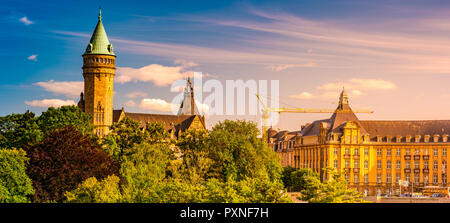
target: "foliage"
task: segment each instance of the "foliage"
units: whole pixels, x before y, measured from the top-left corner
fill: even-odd
[[[25,155],[24,151],[20,149],[0,149],[0,202],[13,203],[21,203],[30,201],[30,196],[34,194],[31,180],[26,174],[26,163],[28,159]]]
[[[321,179],[320,178],[318,173],[309,168],[305,168],[303,169],[299,169],[291,173],[292,190],[295,191],[300,191],[305,190],[308,184],[307,179],[310,179],[306,177]]]
[[[166,170],[170,160],[172,159],[172,151],[168,144],[152,144],[144,143],[134,147],[129,155],[125,157],[121,166],[120,173],[126,183],[122,186],[124,200],[127,202],[135,202],[139,203],[146,202],[159,202],[159,198],[158,191],[161,185],[161,182],[166,178]]]
[[[291,188],[292,186],[291,174],[296,170],[295,168],[291,166],[286,166],[288,167],[284,167],[282,171],[282,175],[281,179],[285,188]]]
[[[34,113],[28,111],[23,114],[14,114],[5,116],[0,118],[0,148],[24,148],[34,144],[42,140],[43,134],[38,124]]]
[[[76,106],[62,106],[58,108],[49,107],[47,111],[43,112],[40,117],[39,115],[38,122],[40,127],[43,132],[46,133],[53,131],[57,129],[63,128],[67,126],[71,126],[76,129],[82,132],[83,134],[93,136],[93,131],[94,127],[91,123],[91,117],[86,113],[82,111]]]
[[[304,175],[306,186],[304,190],[302,190],[303,197],[301,199],[305,200],[311,203],[356,203],[365,202],[362,198],[362,194],[355,191],[355,189],[348,189],[348,182],[344,178],[342,174],[331,168],[327,168],[326,171],[330,178],[322,183],[317,175]]]
[[[109,175],[117,174],[118,170],[118,165],[107,154],[102,151],[100,147],[91,137],[84,135],[78,130],[70,126],[50,132],[44,141],[32,147],[27,151],[30,162],[27,169],[28,174],[32,180],[35,191],[34,201],[39,202],[52,201],[61,202],[64,197],[64,192],[74,190],[79,183],[90,177],[94,177],[101,179]]]
[[[258,178],[260,177],[267,178],[272,181],[280,180],[281,174],[281,167],[279,163],[279,156],[271,149],[263,144],[263,143],[258,137],[258,130],[256,124],[252,122],[240,121],[234,121],[226,120],[214,126],[212,130],[209,134],[210,158],[214,161],[212,168],[217,177],[225,181],[231,177],[233,179],[237,181],[244,179],[248,177],[253,178]]]
[[[98,181],[95,177],[91,177],[87,179],[76,189],[72,191],[65,194],[67,198],[67,202],[74,203],[116,203],[121,201],[122,197],[119,185],[120,180],[116,175],[112,175],[105,178],[101,181]]]
[[[134,146],[144,143],[144,142],[149,143],[167,142],[170,136],[165,129],[165,123],[146,123],[146,129],[144,130],[140,128],[140,123],[128,117],[126,117],[119,122],[112,125],[110,129],[111,130],[110,134],[105,137],[103,141],[103,149],[110,155],[114,157],[117,161],[122,161],[123,156],[127,156]]]

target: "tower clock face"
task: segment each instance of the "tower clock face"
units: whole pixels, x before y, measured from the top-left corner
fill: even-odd
[[[110,44],[108,46],[108,50],[111,54],[113,51],[113,46],[114,45]]]

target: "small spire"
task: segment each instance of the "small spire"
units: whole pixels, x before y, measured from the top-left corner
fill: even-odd
[[[100,22],[102,18],[101,11],[101,6],[99,6],[99,15],[98,18]]]

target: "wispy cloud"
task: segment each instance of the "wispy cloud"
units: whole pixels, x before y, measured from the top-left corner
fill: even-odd
[[[276,72],[285,70],[290,68],[301,67],[316,67],[316,63],[312,62],[308,63],[302,64],[292,64],[276,65],[272,65],[268,66],[269,69]]]
[[[144,97],[148,96],[148,94],[144,92],[135,91],[130,93],[129,93],[125,95],[127,98],[131,98]]]
[[[25,17],[20,18],[19,21],[28,26],[29,25],[33,24],[34,22],[30,20],[25,16]]]
[[[36,54],[34,54],[26,58],[29,60],[36,61],[37,61],[37,56],[39,55]]]
[[[53,80],[49,80],[51,81],[43,82],[38,82],[33,84],[41,87],[45,89],[46,91],[51,92],[57,95],[62,95],[66,96],[70,98],[77,98],[83,90],[84,88],[84,83],[80,81],[67,81],[57,82]]]
[[[59,107],[69,105],[75,105],[75,102],[72,100],[51,99],[50,99],[42,99],[44,100],[39,100],[25,101],[25,105],[26,104],[33,107]]]
[[[396,88],[396,84],[390,81],[379,79],[367,79],[353,78],[347,81],[326,83],[316,87],[318,91],[315,93],[307,92],[305,91],[298,94],[293,94],[288,97],[295,99],[310,100],[308,99],[323,100],[336,99],[339,95],[340,91],[345,87],[345,89],[349,95],[354,98],[365,95],[365,91],[381,91],[392,90]]]

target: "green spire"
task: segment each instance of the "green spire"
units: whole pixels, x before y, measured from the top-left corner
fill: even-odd
[[[89,43],[84,54],[94,54],[115,55],[113,51],[113,47],[110,43],[107,36],[106,32],[102,23],[101,8],[99,10],[98,22],[96,27],[93,33]]]

